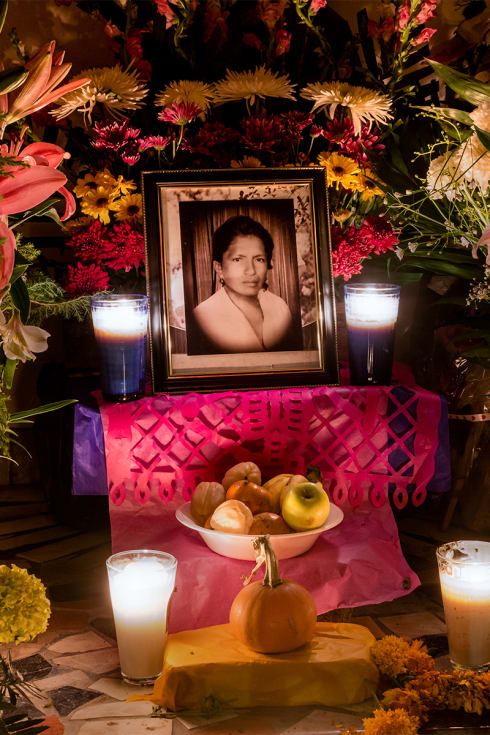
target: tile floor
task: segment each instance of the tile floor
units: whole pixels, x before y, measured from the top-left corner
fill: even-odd
[[[250,711],[242,714],[228,713],[212,720],[195,717],[180,717],[172,720],[151,718],[151,704],[146,702],[125,702],[127,695],[135,693],[135,689],[121,680],[118,667],[118,656],[106,578],[105,560],[110,553],[110,532],[108,521],[101,515],[95,529],[83,530],[74,525],[60,526],[33,491],[18,492],[12,502],[0,487],[0,518],[10,517],[0,523],[0,563],[11,562],[24,566],[39,576],[47,586],[52,606],[52,614],[48,630],[31,643],[25,643],[11,649],[13,659],[26,680],[36,685],[40,694],[20,708],[33,716],[47,717],[57,735],[60,720],[66,735],[138,735],[153,732],[163,735],[180,735],[184,733],[216,735],[286,735],[339,733],[339,722],[345,727],[360,724],[365,705],[352,708],[348,713],[309,708]],[[408,596],[386,603],[330,613],[320,617],[324,620],[341,620],[365,625],[378,637],[390,633],[425,640],[441,669],[448,669],[447,642],[435,560],[435,549],[441,542],[457,538],[471,538],[473,533],[453,525],[446,531],[440,531],[437,509],[421,509],[398,519],[401,543],[409,563],[419,575],[422,585]],[[476,733],[469,722],[463,733]],[[434,733],[447,733],[442,724]],[[36,511],[29,516],[29,502]],[[7,646],[0,646],[0,652],[5,654]]]

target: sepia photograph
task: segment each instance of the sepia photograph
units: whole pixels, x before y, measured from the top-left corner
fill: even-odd
[[[196,180],[177,182],[178,172],[144,174],[146,247],[152,331],[152,365],[155,390],[190,385],[197,390],[224,384],[255,387],[270,385],[333,383],[337,382],[337,364],[334,331],[328,220],[324,175],[320,169],[297,170],[207,171],[208,180],[202,181],[203,172],[194,172]]]

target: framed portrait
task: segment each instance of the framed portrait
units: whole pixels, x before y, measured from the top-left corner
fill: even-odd
[[[150,346],[153,392],[176,392],[285,387],[338,383],[338,369],[328,203],[324,167],[303,168],[154,171],[142,173],[147,278],[150,307]]]

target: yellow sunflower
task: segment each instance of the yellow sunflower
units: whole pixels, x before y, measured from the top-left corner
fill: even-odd
[[[124,179],[122,175],[119,175],[117,179],[118,180],[114,179],[114,186],[117,187],[119,195],[123,195],[124,196],[128,194],[137,189],[136,183],[132,180],[128,180]]]
[[[131,223],[141,222],[143,217],[142,206],[142,197],[140,193],[126,195],[115,202],[116,212],[116,219],[120,221],[127,221]]]
[[[328,186],[342,187],[348,189],[353,188],[357,183],[357,177],[361,170],[352,159],[334,152],[330,154],[320,154],[318,161],[319,164],[325,167],[326,171],[327,181]]]
[[[114,202],[114,190],[109,187],[98,186],[95,190],[89,191],[84,197],[81,202],[81,208],[82,212],[94,218],[98,218],[103,224],[109,224],[110,220],[110,211],[115,211],[117,208],[117,203]]]
[[[244,156],[240,161],[234,160],[231,161],[230,164],[232,168],[251,168],[262,167],[263,165],[260,160],[256,157],[252,156]]]

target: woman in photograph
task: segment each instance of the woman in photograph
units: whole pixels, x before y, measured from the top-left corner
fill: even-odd
[[[294,333],[291,311],[282,298],[268,291],[267,272],[272,266],[272,254],[274,247],[271,235],[260,223],[248,216],[238,215],[228,219],[214,232],[212,244],[213,265],[220,288],[210,297],[198,305],[192,313],[198,333],[197,338],[203,353],[239,353],[302,349],[301,336]]]

